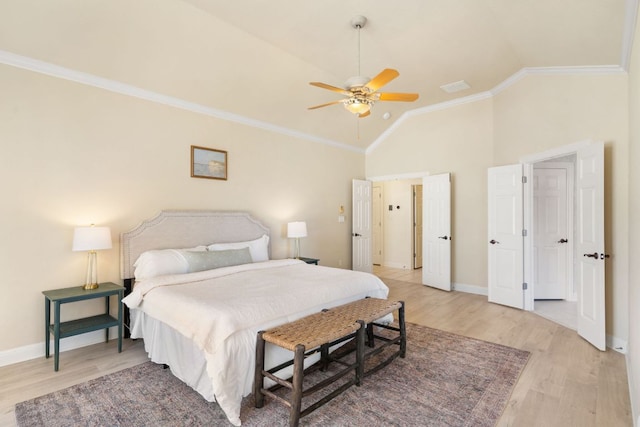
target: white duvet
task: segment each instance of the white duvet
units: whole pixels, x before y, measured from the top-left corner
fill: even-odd
[[[257,332],[328,308],[368,296],[386,298],[389,290],[382,281],[371,274],[307,264],[298,260],[274,260],[187,274],[162,276],[137,283],[132,293],[122,301],[130,308],[136,308],[163,322],[194,342],[204,353],[207,363],[207,370],[217,402],[234,425],[240,425],[240,408],[242,397],[252,392],[256,337]]]

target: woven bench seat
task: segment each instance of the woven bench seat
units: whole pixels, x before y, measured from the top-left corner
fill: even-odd
[[[394,359],[398,356],[404,358],[406,354],[406,331],[404,313],[404,302],[400,301],[385,300],[376,298],[367,298],[333,308],[337,315],[359,319],[366,325],[367,343],[371,348],[375,347],[375,339],[384,343],[372,351],[363,352],[363,360],[368,359],[380,353],[386,348],[393,345],[398,345],[398,350],[392,353],[385,359],[379,362],[377,365],[369,367],[368,371],[364,371],[365,367],[363,362],[359,367],[361,379],[369,375],[386,366]],[[398,328],[384,323],[376,322],[394,311],[398,311]],[[398,335],[392,338],[375,333],[375,327],[395,331]]]
[[[404,324],[404,303],[373,298],[367,298],[332,308],[268,330],[259,332],[256,349],[256,364],[254,388],[255,406],[260,409],[263,405],[265,396],[271,397],[290,407],[290,426],[297,426],[301,418],[324,404],[354,384],[359,386],[363,377],[389,363],[399,355],[404,358],[406,350],[406,330]],[[321,366],[326,367],[330,360],[338,362],[346,366],[335,375],[303,390],[304,358],[319,350],[321,354]],[[267,342],[295,353],[293,359],[268,370],[264,369],[265,346]],[[329,356],[329,347],[356,337],[355,349],[356,353],[355,361],[347,363]],[[316,392],[353,371],[353,378],[324,397],[302,410],[302,397]],[[373,369],[365,373],[364,368],[365,358],[378,353],[388,346],[398,344],[399,349]],[[264,388],[264,378],[269,378],[281,386],[291,390],[289,400],[277,395],[270,389]],[[396,310],[399,314],[399,328],[375,322]],[[390,338],[374,334],[374,326],[399,331],[398,337]],[[293,364],[293,374],[290,381],[277,377],[275,373]],[[365,331],[368,338],[369,347],[374,347],[375,338],[384,341],[383,345],[365,355]]]
[[[363,359],[362,352],[364,348],[365,332],[364,323],[341,315],[331,310],[327,310],[268,330],[259,332],[256,350],[256,364],[254,388],[255,404],[256,408],[262,408],[265,395],[272,397],[290,408],[290,426],[297,426],[300,418],[316,409],[354,384],[360,385],[362,370],[358,368]],[[355,335],[358,343],[356,361],[350,364],[331,377],[307,389],[303,389],[304,359],[316,349],[322,347],[321,353],[324,357],[328,352],[328,347],[351,338]],[[284,363],[269,370],[264,370],[264,356],[266,341],[294,352],[294,357],[292,361]],[[314,393],[336,381],[353,371],[353,378],[315,403],[302,410],[302,397]],[[277,395],[270,390],[264,388],[264,377],[271,379],[279,385],[292,390],[289,401]],[[277,377],[275,373],[293,364],[293,375],[290,381]]]

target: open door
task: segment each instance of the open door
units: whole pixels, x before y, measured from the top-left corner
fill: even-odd
[[[352,270],[358,271],[362,271],[371,273],[373,271],[372,248],[372,185],[370,181],[354,179],[352,185],[352,210],[353,214],[352,221]]]
[[[373,265],[382,265],[383,259],[383,249],[384,245],[383,230],[383,187],[378,183],[372,185],[372,261]]]
[[[522,309],[524,305],[524,265],[523,258],[524,254],[523,219],[523,165],[518,164],[491,168],[488,171],[488,301],[496,303]]]
[[[451,291],[451,199],[450,173],[423,177],[423,248],[422,283],[442,290]]]
[[[423,185],[412,185],[413,199],[413,264],[413,268],[416,269],[422,268],[423,258],[423,252],[422,248],[423,244]]]
[[[578,291],[578,334],[602,351],[606,350],[605,313],[605,258],[609,258],[604,252],[604,144],[600,142],[591,144],[578,150],[577,154],[576,173],[577,207],[578,211],[576,227],[576,278]]]

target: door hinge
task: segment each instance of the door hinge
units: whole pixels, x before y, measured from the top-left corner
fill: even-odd
[[[527,178],[526,176],[522,176],[522,183],[525,184],[527,183]]]
[[[524,229],[522,231],[522,236],[525,237],[527,236],[527,231],[528,230]]]
[[[528,289],[528,285],[526,282],[522,284],[522,288],[523,290],[527,290]]]

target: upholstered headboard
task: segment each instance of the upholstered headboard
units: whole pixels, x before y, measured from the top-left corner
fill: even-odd
[[[133,265],[142,252],[155,249],[186,248],[215,243],[224,243],[253,240],[265,235],[270,235],[270,229],[246,212],[237,212],[202,210],[166,210],[161,212],[154,218],[144,221],[132,230],[121,234],[120,244],[121,266],[121,279],[132,279],[134,271]]]

